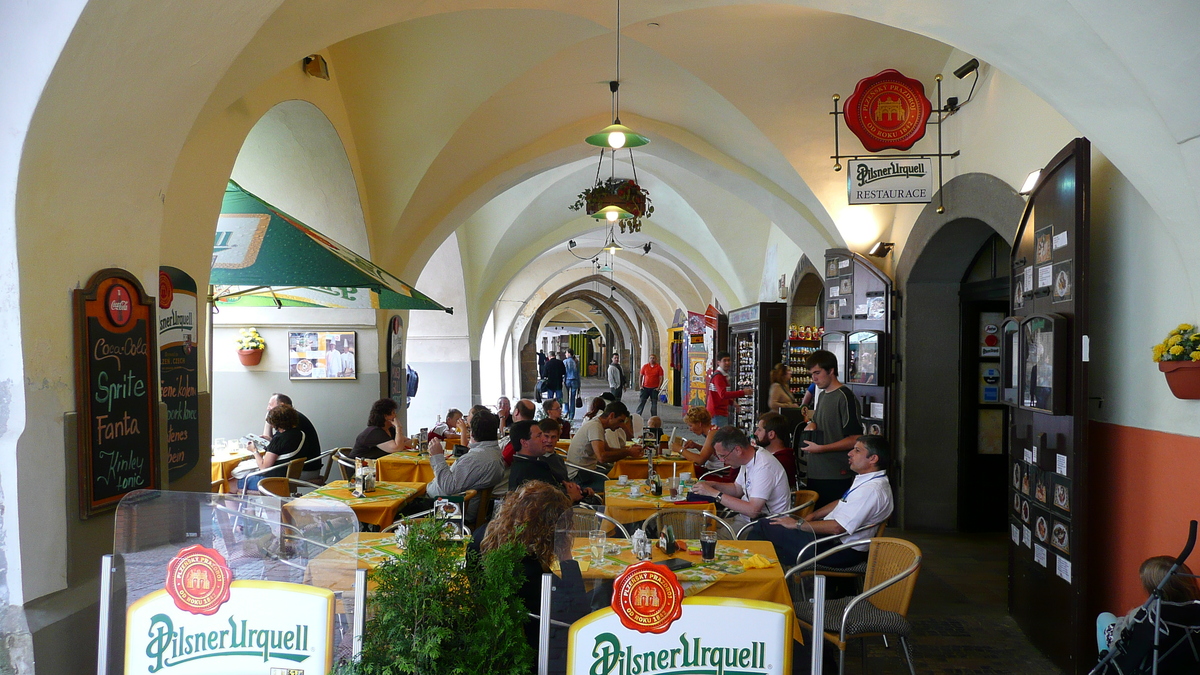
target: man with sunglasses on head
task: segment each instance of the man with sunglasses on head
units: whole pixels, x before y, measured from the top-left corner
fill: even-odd
[[[771,540],[782,563],[787,566],[804,561],[796,559],[806,545],[817,539],[833,535],[841,535],[803,551],[805,560],[844,543],[863,541],[874,535],[874,526],[883,522],[891,515],[893,507],[891,490],[886,471],[890,463],[890,452],[886,441],[879,435],[864,435],[858,437],[848,455],[850,468],[856,475],[850,487],[841,498],[822,507],[800,520],[788,517],[774,518],[769,523],[759,522],[751,529],[750,539]],[[869,545],[865,544],[841,551],[822,560],[821,564],[832,567],[851,567],[867,559]]]

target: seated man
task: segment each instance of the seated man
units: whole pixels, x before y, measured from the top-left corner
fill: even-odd
[[[314,426],[304,414],[297,410],[299,421],[297,428],[304,433],[306,441],[303,450],[305,460],[313,460],[320,456],[322,451],[319,438]],[[319,479],[321,475],[322,465],[316,462],[306,462],[300,479],[312,482]],[[280,393],[275,393],[268,399],[267,412],[280,404],[293,405],[292,399],[287,395]],[[263,435],[268,441],[272,440],[274,433],[271,423],[267,422],[264,427]]]
[[[431,498],[460,494],[469,490],[484,490],[497,485],[504,477],[504,468],[496,438],[500,419],[488,410],[480,411],[471,413],[471,440],[468,452],[457,459],[453,465],[449,465],[445,458],[445,449],[441,440],[436,438],[429,441],[427,446],[430,456],[430,462],[436,478],[426,486],[426,498]],[[475,499],[468,507],[466,515],[468,522],[473,522],[481,500]]]
[[[796,468],[795,455],[793,449],[788,447],[784,439],[788,436],[789,423],[782,414],[775,412],[767,412],[759,417],[753,436],[757,445],[770,451],[783,467],[791,489],[795,489],[796,483]]]
[[[718,503],[738,513],[735,529],[758,517],[786,511],[790,503],[790,491],[784,469],[770,452],[760,447],[752,448],[749,439],[743,431],[733,426],[724,426],[713,435],[714,455],[729,466],[741,469],[734,483],[699,482],[692,490],[698,494],[718,498]]]
[[[616,447],[606,440],[605,431],[624,426],[629,417],[629,411],[623,403],[617,401],[608,404],[601,414],[583,424],[572,439],[567,456],[567,462],[599,473],[594,473],[573,469],[569,472],[570,478],[584,488],[591,488],[598,493],[603,492],[607,469],[601,467],[601,463],[610,463],[627,457],[636,458],[643,456],[640,448]]]
[[[532,480],[542,481],[557,486],[565,492],[574,504],[582,498],[579,486],[574,483],[558,481],[549,464],[539,459],[547,452],[540,427],[531,421],[515,422],[510,431],[510,438],[517,449],[509,477],[509,492],[514,491],[525,482]]]
[[[556,446],[562,428],[566,426],[566,421],[561,422],[551,419],[543,419],[537,424],[542,431],[545,453],[540,460],[549,466],[557,482],[564,485],[570,484],[579,487],[568,479],[568,468],[562,455],[558,453]],[[590,500],[595,493],[592,488],[579,488],[584,498],[600,504],[598,499]]]
[[[831,535],[845,535],[814,546],[805,551],[804,560],[838,545],[869,539],[874,533],[872,529],[854,532],[868,525],[877,525],[889,517],[893,509],[891,489],[886,473],[890,460],[890,454],[886,441],[879,435],[864,435],[859,437],[848,454],[850,467],[857,474],[850,488],[841,499],[826,505],[799,521],[789,517],[776,518],[769,523],[758,522],[751,532],[751,539],[767,540],[773,543],[782,565],[788,566],[797,562],[797,556],[804,547],[815,539]],[[822,560],[821,564],[833,567],[850,567],[866,560],[869,546],[866,542],[860,546],[845,550]]]

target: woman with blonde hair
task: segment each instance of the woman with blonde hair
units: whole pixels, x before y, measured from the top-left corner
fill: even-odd
[[[713,438],[718,428],[712,424],[712,416],[704,406],[693,406],[688,409],[684,416],[684,421],[690,431],[704,439],[703,444],[690,440],[685,441],[681,452],[685,459],[692,461],[696,466],[696,474],[697,478],[708,472],[725,468],[724,462],[716,458],[713,442]],[[706,480],[721,482],[732,482],[737,473],[737,469],[732,469],[725,475],[717,475],[709,476]]]
[[[782,408],[796,408],[800,407],[790,392],[790,369],[786,364],[778,363],[770,370],[769,379],[771,383],[769,391],[768,404],[769,411],[777,412]]]

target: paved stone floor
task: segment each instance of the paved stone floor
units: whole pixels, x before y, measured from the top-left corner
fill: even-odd
[[[1005,534],[938,534],[889,530],[888,534],[913,541],[922,549],[923,566],[918,579],[909,615],[915,631],[911,641],[916,672],[922,675],[990,675],[1002,673],[1019,673],[1023,675],[1058,675],[1062,673],[1030,643],[1007,612],[1007,548]],[[901,674],[908,673],[895,647],[887,650],[878,638],[868,641],[864,670],[861,649],[853,642],[848,651],[846,673]],[[667,431],[676,425],[683,433],[682,409],[659,404],[659,414]],[[582,389],[585,401],[605,390],[605,385],[589,380]],[[634,410],[638,401],[636,391],[627,391],[622,398]]]

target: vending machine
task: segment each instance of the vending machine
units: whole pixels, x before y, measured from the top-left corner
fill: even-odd
[[[735,412],[731,411],[733,425],[750,433],[754,428],[758,415],[767,411],[770,384],[769,373],[781,355],[786,338],[787,304],[777,303],[760,303],[732,311],[729,315],[729,344],[733,362],[732,366],[730,387],[734,389],[747,390],[752,393],[739,401]]]

